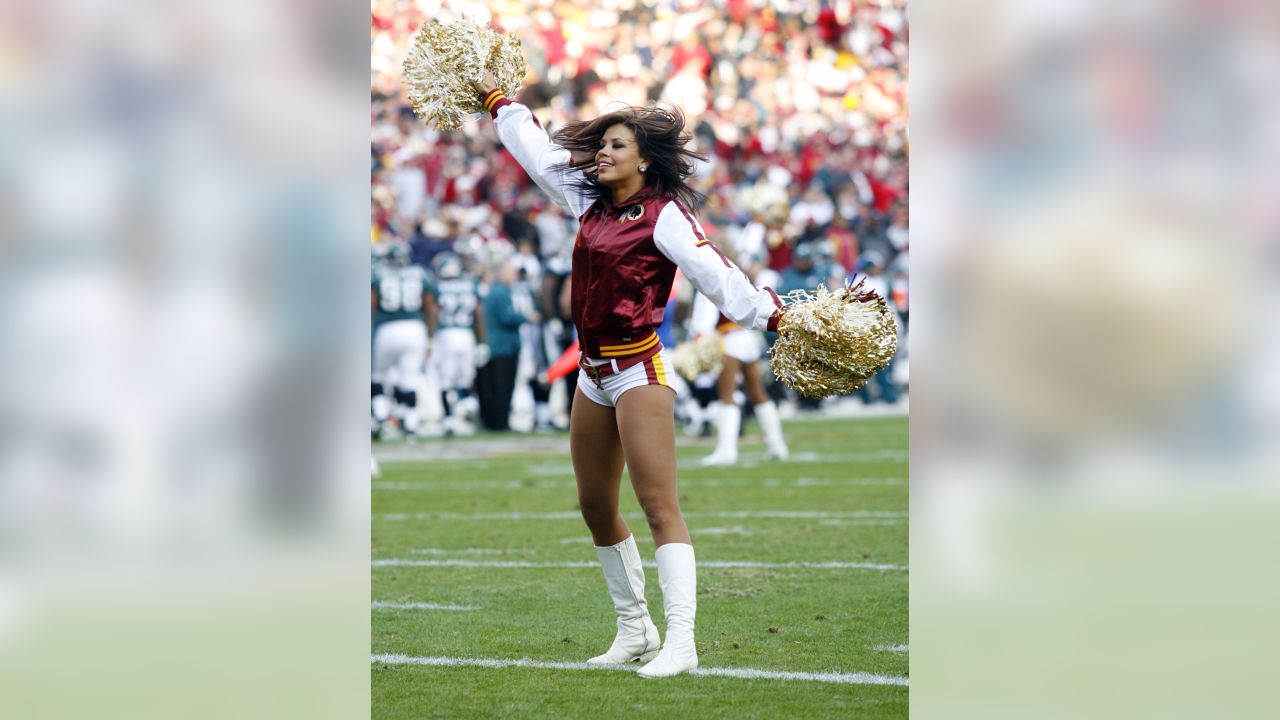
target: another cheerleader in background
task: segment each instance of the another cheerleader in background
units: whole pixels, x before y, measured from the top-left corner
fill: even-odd
[[[690,322],[695,337],[716,332],[723,334],[724,344],[723,365],[717,381],[718,409],[715,414],[717,429],[717,442],[715,451],[700,462],[704,466],[723,466],[736,464],[738,460],[738,441],[742,417],[742,410],[735,399],[740,374],[746,395],[760,424],[766,440],[766,458],[786,460],[790,454],[783,436],[777,404],[765,393],[759,363],[766,349],[760,331],[744,329],[725,316],[702,294],[698,293],[695,298]]]

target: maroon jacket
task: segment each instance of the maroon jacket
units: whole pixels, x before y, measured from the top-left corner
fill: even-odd
[[[580,218],[580,227],[574,245],[571,281],[572,318],[579,332],[580,346],[589,357],[603,358],[618,350],[601,350],[629,345],[647,339],[662,322],[677,266],[657,248],[654,238],[655,225],[661,210],[672,199],[660,196],[651,188],[646,188],[616,207],[606,198],[599,199]]]

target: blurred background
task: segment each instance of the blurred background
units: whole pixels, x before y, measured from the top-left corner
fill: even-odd
[[[892,304],[902,336],[895,362],[853,397],[811,402],[766,379],[786,418],[796,413],[838,415],[905,412],[909,375],[908,80],[905,1],[747,0],[611,0],[587,5],[561,1],[467,3],[436,0],[377,0],[371,17],[371,232],[375,296],[372,423],[375,439],[468,434],[478,430],[563,431],[577,370],[560,379],[547,372],[576,339],[563,297],[577,222],[549,201],[499,143],[488,117],[471,118],[460,133],[436,132],[414,117],[401,75],[408,46],[423,21],[466,17],[519,37],[531,69],[519,97],[550,131],[624,105],[672,104],[684,110],[693,147],[706,155],[692,184],[708,197],[698,216],[712,238],[758,284],[786,293],[863,278]],[[467,357],[480,369],[460,373],[452,337],[412,346],[419,372],[407,371],[401,362],[409,330],[383,326],[418,315],[418,282],[434,288],[444,327],[485,347]],[[514,344],[495,326],[482,331],[485,299],[500,268],[514,265],[513,306],[526,319]],[[680,420],[690,435],[710,434],[715,374],[705,373],[680,389]],[[678,282],[661,335],[668,349],[692,337],[693,289]],[[514,381],[489,356],[519,353]],[[405,283],[413,289],[409,313],[397,303]]]
[[[1276,332],[1278,223],[1277,8],[1274,2],[948,2],[912,0],[912,230],[928,250],[914,256],[913,332],[911,638],[913,716],[960,718],[1071,717],[1271,717],[1278,710],[1269,675],[1277,664],[1278,538],[1280,402]]]
[[[357,717],[368,709],[368,488],[365,479],[366,316],[362,311],[369,254],[350,239],[367,231],[364,7],[340,3],[132,2],[0,3],[0,709],[2,717]]]
[[[369,580],[367,459],[369,233],[411,240],[424,207],[459,204],[423,179],[422,206],[405,212],[389,154],[397,133],[450,146],[454,194],[502,188],[498,174],[466,178],[476,156],[498,165],[479,133],[459,151],[406,119],[393,84],[398,53],[417,22],[379,4],[293,3],[0,2],[0,572],[0,713],[7,717],[353,717],[368,711]],[[930,239],[914,260],[913,317],[912,708],[920,717],[1275,717],[1277,505],[1280,349],[1277,345],[1278,21],[1274,2],[911,2],[912,229]],[[775,167],[805,178],[785,138],[822,136],[805,123],[837,114],[820,153],[840,158],[852,144],[850,198],[855,213],[901,187],[905,100],[905,25],[895,7],[745,3],[691,3],[621,6],[613,26],[572,8],[470,6],[523,35],[549,125],[599,110],[597,103],[669,92],[721,142],[745,156],[752,136],[779,161],[743,159],[727,170],[730,184],[757,186]],[[818,175],[786,184],[786,224]],[[630,48],[578,66],[591,47]],[[707,52],[679,49],[701,26]],[[365,42],[371,42],[372,87],[364,86]],[[804,61],[760,62],[805,47]],[[628,12],[653,17],[632,31]]]

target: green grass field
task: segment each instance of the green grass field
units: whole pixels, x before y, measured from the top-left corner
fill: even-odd
[[[565,667],[484,667],[475,661],[525,660],[535,663],[578,663],[608,648],[615,630],[612,606],[585,526],[576,513],[576,498],[568,451],[547,452],[557,442],[530,443],[513,434],[507,447],[494,450],[494,439],[423,442],[423,458],[475,444],[476,452],[466,459],[383,462],[382,476],[373,482],[371,680],[373,718],[606,718],[630,715],[665,718],[905,718],[908,713],[908,629],[907,420],[903,418],[787,422],[784,428],[794,457],[789,463],[765,463],[758,429],[751,423],[741,445],[742,468],[700,469],[696,460],[711,451],[711,440],[679,441],[680,498],[699,561],[697,633],[701,669],[750,669],[776,672],[839,673],[841,681],[709,675],[645,681],[631,672]],[[646,561],[652,563],[654,547],[624,474],[623,510]],[[665,630],[656,568],[648,566],[646,590],[651,612],[660,630]],[[731,566],[740,561],[768,564],[764,567]],[[871,684],[870,676],[902,684]],[[799,563],[844,563],[816,567]]]

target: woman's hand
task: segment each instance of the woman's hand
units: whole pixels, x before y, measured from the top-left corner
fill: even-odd
[[[773,325],[775,331],[780,337],[786,334],[786,326],[790,319],[785,310],[784,310],[776,314],[776,321]]]
[[[497,88],[497,84],[491,72],[486,71],[484,77],[478,81],[473,81],[473,85],[482,100],[494,89]]]

